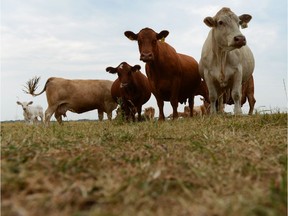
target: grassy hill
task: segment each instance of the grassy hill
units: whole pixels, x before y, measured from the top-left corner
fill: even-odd
[[[156,122],[126,123],[119,120],[110,121],[65,122],[63,126],[53,123],[48,127],[27,125],[21,122],[1,124],[1,177],[2,215],[63,215],[88,215],[118,215],[185,215],[194,216],[229,215],[233,216],[250,215],[287,215],[287,113],[278,113],[238,117],[228,116],[196,117],[192,119],[182,119],[160,123]]]

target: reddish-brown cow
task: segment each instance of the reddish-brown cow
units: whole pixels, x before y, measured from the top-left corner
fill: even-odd
[[[201,82],[197,90],[196,91],[195,96],[200,95],[205,98],[204,99],[204,100],[209,103],[209,93],[207,85],[205,81],[203,80],[205,79],[201,79]]]
[[[157,33],[153,30],[149,28],[145,28],[136,34],[130,31],[124,33],[127,38],[138,41],[140,56],[140,60],[146,63],[146,72],[152,92],[156,98],[159,109],[159,120],[165,120],[164,112],[163,111],[164,101],[170,101],[173,108],[173,119],[178,118],[178,111],[177,113],[178,102],[185,103],[188,99],[190,110],[193,110],[194,102],[194,97],[201,80],[198,68],[198,64],[195,59],[189,56],[177,53],[174,48],[167,43],[164,42],[164,38],[168,37],[169,31],[164,30],[159,33]],[[190,112],[190,116],[193,116],[193,112]]]
[[[256,102],[254,95],[254,79],[252,74],[251,77],[246,82],[242,84],[242,92],[241,103],[241,107],[246,101],[248,97],[249,109],[249,113],[247,114],[251,115],[253,114],[254,106]],[[231,105],[235,103],[234,102],[231,96],[231,94],[230,92],[229,98],[226,103],[225,99],[224,98],[224,103]]]
[[[138,117],[139,122],[141,118],[142,105],[146,103],[150,99],[151,95],[151,91],[149,85],[147,77],[139,71],[141,67],[139,65],[131,66],[125,62],[122,62],[117,68],[111,67],[106,67],[106,71],[113,74],[118,73],[118,78],[114,82],[111,88],[111,93],[114,100],[118,103],[120,103],[121,108],[125,113],[126,121],[131,117],[134,122],[135,120],[135,108],[137,109]]]

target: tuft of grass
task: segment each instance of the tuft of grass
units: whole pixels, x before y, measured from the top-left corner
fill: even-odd
[[[50,127],[29,125],[18,123],[1,123],[1,203],[3,215],[44,215],[79,215],[83,216],[94,215],[208,215],[278,215],[287,215],[287,113],[276,113],[274,114],[258,114],[251,116],[209,116],[161,122],[125,122],[120,120],[97,122],[67,122],[62,126],[52,122]]]

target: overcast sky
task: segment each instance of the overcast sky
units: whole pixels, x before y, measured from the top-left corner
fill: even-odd
[[[287,64],[287,1],[261,0],[244,1],[240,0],[204,0],[200,1],[186,0],[135,0],[131,1],[125,0],[48,0],[1,0],[1,121],[23,119],[22,110],[16,101],[28,101],[33,100],[35,105],[39,104],[46,110],[47,106],[46,93],[34,98],[22,92],[23,87],[28,80],[35,76],[41,76],[38,92],[42,90],[47,79],[53,76],[71,79],[103,79],[116,80],[116,75],[109,74],[104,70],[108,66],[117,67],[123,60],[131,65],[140,64],[145,75],[144,63],[139,60],[138,43],[129,40],[123,35],[124,31],[129,30],[138,33],[143,27],[149,27],[158,32],[167,29],[170,33],[165,40],[179,52],[191,55],[199,62],[203,43],[210,29],[202,21],[207,16],[213,16],[223,7],[230,7],[232,11],[238,15],[249,14],[253,17],[246,29],[241,30],[246,37],[247,42],[255,56],[256,65],[254,73],[256,106],[256,110],[278,110],[287,111]],[[94,119],[98,118],[96,110],[79,115],[67,112],[68,120],[85,118]],[[144,107],[154,106],[158,115],[158,109],[153,95],[150,100]],[[165,116],[169,115],[172,109],[170,103],[165,103]],[[248,102],[243,107],[244,114],[248,112]],[[195,99],[195,105],[201,105],[199,98]],[[182,111],[183,105],[177,110]]]

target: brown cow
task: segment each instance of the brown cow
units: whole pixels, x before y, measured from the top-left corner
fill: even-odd
[[[190,109],[193,110],[194,102],[194,96],[201,80],[198,70],[198,64],[195,59],[189,56],[177,53],[175,49],[167,43],[164,42],[164,38],[168,37],[169,31],[164,30],[159,33],[157,33],[153,30],[149,28],[145,28],[136,34],[130,31],[124,33],[127,38],[138,41],[140,56],[140,60],[146,63],[146,72],[152,92],[156,98],[159,109],[159,120],[165,120],[164,112],[163,111],[164,101],[170,101],[173,108],[173,119],[178,118],[178,111],[177,113],[178,102],[184,103],[188,100]],[[190,112],[190,116],[193,116],[193,112]]]
[[[248,81],[242,84],[242,92],[241,103],[241,107],[246,101],[248,97],[249,107],[249,113],[247,114],[251,115],[253,114],[254,106],[256,102],[254,95],[254,79],[252,74],[251,76],[248,80]],[[225,95],[224,98],[224,103],[231,105],[234,104],[233,98],[231,96],[231,92],[229,95],[229,100],[228,98],[226,102],[225,99]]]
[[[201,82],[197,90],[196,91],[195,96],[201,95],[204,99],[205,101],[209,103],[209,93],[207,85],[204,79],[201,79]]]
[[[76,113],[83,113],[91,110],[98,109],[98,114],[99,120],[103,120],[103,112],[106,112],[109,120],[111,120],[112,116],[112,111],[117,108],[117,103],[115,103],[111,95],[111,87],[113,82],[108,80],[72,80],[60,78],[52,77],[47,80],[47,81],[43,90],[39,94],[34,93],[35,89],[37,88],[35,84],[29,93],[35,96],[41,95],[45,90],[48,104],[48,108],[45,112],[45,123],[48,124],[53,113],[59,124],[62,124],[62,115],[66,117],[66,112],[69,111]]]
[[[141,121],[141,117],[142,105],[146,103],[151,97],[151,93],[147,77],[139,71],[141,67],[139,65],[131,66],[125,62],[122,62],[117,68],[111,67],[106,67],[106,71],[113,74],[118,73],[118,78],[114,82],[111,89],[111,93],[114,100],[121,105],[121,110],[124,111],[126,119],[127,121],[131,117],[134,122],[135,120],[135,108],[137,109],[138,117],[138,121]]]

